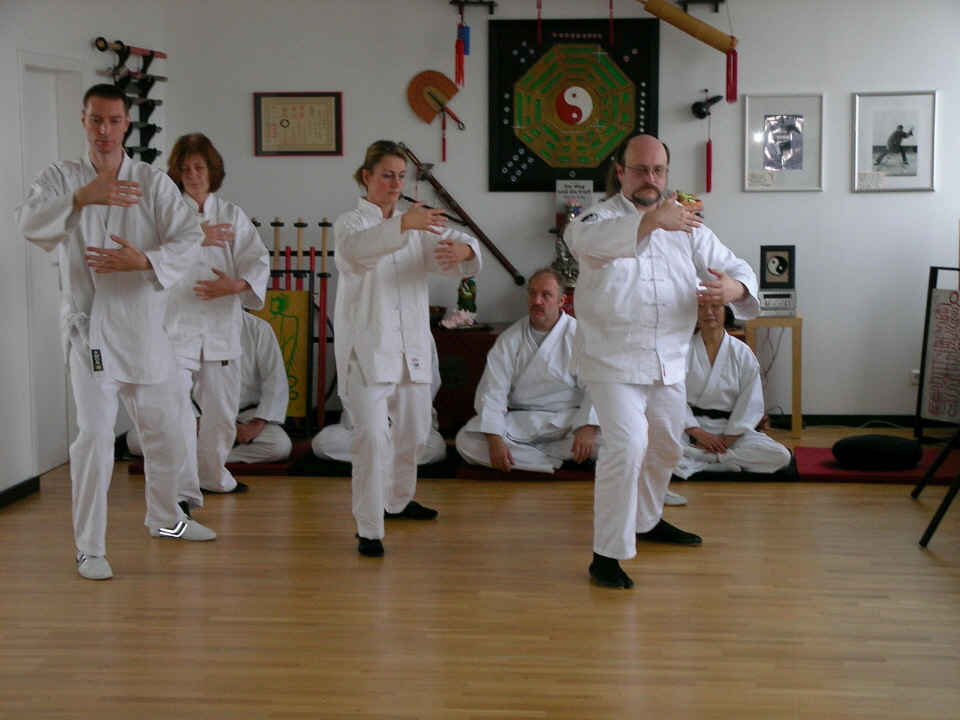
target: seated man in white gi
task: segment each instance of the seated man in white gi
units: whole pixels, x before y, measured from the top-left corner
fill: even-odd
[[[285,422],[289,395],[289,385],[277,339],[269,323],[247,312],[242,314],[240,403],[237,420],[237,439],[225,462],[268,463],[284,460],[290,456],[292,444],[281,423]],[[142,455],[139,439],[134,428],[127,435],[127,444],[131,454]]]
[[[597,417],[576,376],[569,369],[577,321],[562,311],[565,288],[559,275],[547,267],[534,273],[528,284],[527,300],[529,316],[517,321],[501,334],[488,354],[485,369],[476,392],[475,405],[478,415],[470,420],[457,435],[456,446],[461,456],[470,463],[492,467],[505,472],[515,469],[552,473],[568,459],[580,463],[595,457],[599,440]]]
[[[347,399],[341,397],[342,409],[340,423],[326,426],[311,441],[312,452],[321,459],[351,463],[351,446],[354,434],[354,426]],[[432,425],[422,454],[417,465],[425,465],[439,463],[446,459],[448,445],[440,433],[437,412],[432,407]],[[432,370],[431,391],[434,399],[441,385],[437,351],[431,334]]]
[[[689,347],[687,362],[686,389],[688,405],[685,432],[689,443],[683,447],[683,456],[674,472],[677,477],[687,478],[699,471],[744,471],[758,473],[774,473],[790,464],[791,455],[787,448],[756,429],[765,414],[759,364],[751,349],[744,343],[728,335],[724,329],[725,309],[724,305],[701,305],[698,309],[698,328]]]

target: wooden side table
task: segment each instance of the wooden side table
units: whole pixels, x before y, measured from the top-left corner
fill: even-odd
[[[756,337],[756,329],[761,328],[787,328],[791,329],[792,349],[792,404],[791,437],[800,439],[802,427],[801,392],[802,384],[802,316],[799,312],[795,317],[759,317],[745,322],[746,342],[756,355],[757,350]]]
[[[434,401],[440,430],[449,433],[465,423],[475,415],[474,400],[477,386],[485,368],[487,354],[499,335],[511,323],[495,323],[482,330],[450,330],[440,327],[431,328],[436,343],[441,381],[441,386]]]

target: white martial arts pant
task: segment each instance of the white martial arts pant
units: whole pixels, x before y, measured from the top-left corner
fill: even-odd
[[[354,434],[353,430],[340,424],[325,426],[311,441],[311,447],[314,454],[319,458],[351,463],[350,449]],[[441,434],[431,427],[424,449],[423,454],[418,463],[420,465],[425,465],[439,463],[446,459],[448,445]]]
[[[560,437],[545,437],[531,443],[519,442],[507,436],[502,437],[514,460],[513,469],[528,471],[552,473],[562,465],[564,461],[573,459],[572,447],[575,437],[572,431],[568,430]],[[467,430],[465,425],[456,435],[456,447],[459,453],[468,463],[490,467],[489,444],[485,433]],[[600,435],[592,457],[596,458],[601,442]]]
[[[226,458],[227,463],[241,462],[248,463],[267,463],[278,462],[286,459],[290,456],[292,449],[292,441],[280,425],[268,422],[254,440],[247,444],[238,444],[233,447]],[[134,455],[142,456],[142,450],[138,434],[135,428],[127,432],[126,439],[129,452]],[[349,454],[349,445],[346,453]]]
[[[178,357],[180,368],[179,375],[183,394],[189,399],[192,392],[201,414],[198,430],[191,409],[184,417],[183,431],[188,457],[193,458],[200,488],[215,492],[231,492],[238,483],[224,465],[236,439],[236,420],[239,403],[241,374],[239,358],[225,361],[215,360],[211,361]],[[181,494],[187,495],[189,488],[181,487]],[[188,479],[193,475],[188,472]]]
[[[251,463],[270,463],[285,460],[290,456],[292,449],[292,443],[290,438],[281,426],[272,422],[267,422],[258,435],[249,444],[236,444],[230,451],[226,459],[228,463],[238,462]],[[237,423],[249,422],[252,417],[245,420],[242,413]]]
[[[183,401],[176,376],[162,383],[149,385],[126,383],[95,376],[92,370],[89,349],[84,345],[71,342],[68,352],[70,378],[76,404],[76,415],[79,431],[69,450],[73,500],[72,505],[76,545],[78,552],[93,556],[104,556],[107,518],[107,499],[114,463],[114,430],[120,397],[143,438],[145,478],[146,512],[144,524],[151,529],[174,526],[186,517],[178,506],[178,484],[185,471],[185,455],[181,440],[180,418],[183,411]]]
[[[636,555],[636,532],[648,532],[658,523],[662,515],[664,497],[673,470],[681,456],[681,444],[686,407],[685,383],[666,385],[660,382],[648,385],[588,381],[587,386],[598,416],[604,439],[596,467],[594,514],[594,553],[620,560],[630,559]]]
[[[355,426],[351,447],[353,508],[360,536],[369,539],[382,539],[384,535],[384,510],[393,513],[401,512],[414,497],[417,478],[417,461],[422,455],[431,425],[431,387],[429,383],[410,382],[406,369],[403,382],[367,384],[355,355],[349,363],[345,387]]]
[[[683,455],[673,473],[685,479],[697,472],[714,470],[729,471],[738,468],[743,471],[757,473],[774,473],[790,464],[791,454],[787,448],[765,434],[758,431],[748,431],[732,443],[727,452],[718,455],[692,446],[695,440],[686,434],[683,450]],[[721,436],[723,427],[718,433],[701,422],[702,429]]]

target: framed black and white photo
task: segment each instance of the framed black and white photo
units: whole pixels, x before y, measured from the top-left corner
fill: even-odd
[[[822,125],[823,95],[746,95],[745,100],[745,161],[744,190],[749,191],[822,191]]]
[[[936,108],[936,90],[910,93],[867,93],[854,95],[854,192],[906,191],[934,191]]]

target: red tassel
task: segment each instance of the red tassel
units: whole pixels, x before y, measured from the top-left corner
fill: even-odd
[[[706,146],[706,169],[705,188],[707,193],[711,192],[712,188],[712,170],[713,164],[712,141],[708,139]]]
[[[727,54],[726,101],[729,103],[735,103],[738,99],[737,76],[737,51],[734,49],[730,49]]]
[[[542,0],[537,0],[537,42],[539,45],[542,41]]]
[[[609,0],[609,42],[612,47],[614,43],[614,21],[613,4],[613,0]]]
[[[465,71],[464,62],[465,48],[464,41],[458,36],[455,46],[455,83],[459,86],[464,86],[465,80]]]

